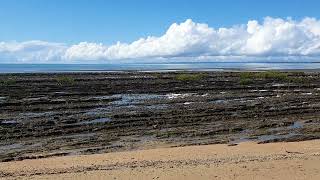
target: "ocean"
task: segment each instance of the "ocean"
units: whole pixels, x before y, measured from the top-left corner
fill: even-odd
[[[186,63],[150,63],[128,64],[0,64],[0,73],[45,73],[68,72],[97,72],[120,71],[177,71],[181,70],[200,71],[214,71],[237,70],[316,70],[320,69],[320,63],[314,63],[316,62],[308,63],[296,63],[298,62],[290,63],[276,63],[272,62],[264,63],[255,63],[251,62],[247,63],[241,62],[195,62],[191,63],[190,62]]]

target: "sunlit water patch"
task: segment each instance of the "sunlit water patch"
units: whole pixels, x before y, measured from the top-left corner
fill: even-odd
[[[0,124],[7,125],[13,125],[18,124],[18,122],[14,120],[4,120],[3,122],[2,120]]]
[[[78,123],[75,124],[77,125],[83,125],[98,124],[102,124],[106,123],[111,122],[111,119],[109,118],[100,118],[96,119],[88,121],[82,121]]]
[[[147,101],[155,100],[166,97],[164,95],[150,94],[121,94],[117,95],[114,95],[110,97],[118,98],[118,100],[112,102],[111,104],[113,105],[124,106],[129,105],[133,105],[143,103]]]

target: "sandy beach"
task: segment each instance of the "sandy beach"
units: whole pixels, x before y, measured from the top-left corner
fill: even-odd
[[[257,144],[253,142],[242,143],[236,146],[229,146],[224,144],[216,145],[193,146],[170,148],[163,148],[125,152],[119,152],[103,154],[57,157],[9,162],[0,163],[1,178],[6,179],[111,179],[216,179],[241,179],[245,180],[252,179],[312,179],[316,180],[320,178],[320,140],[312,140],[314,141],[273,143],[265,144]]]

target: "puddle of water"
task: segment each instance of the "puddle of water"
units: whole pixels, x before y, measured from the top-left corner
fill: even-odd
[[[282,87],[286,85],[284,84],[275,84],[271,86],[275,87]]]
[[[164,95],[158,94],[119,94],[108,96],[97,96],[93,98],[100,99],[108,99],[113,100],[113,101],[109,103],[109,107],[100,108],[96,108],[88,111],[83,114],[85,115],[94,116],[101,115],[105,115],[106,113],[110,113],[122,111],[125,107],[125,111],[134,110],[134,111],[142,109],[149,110],[163,110],[168,108],[170,106],[167,104],[161,104],[161,100],[180,98],[183,98],[197,94],[195,93],[187,93],[185,94],[168,94]],[[186,102],[185,105],[191,104],[193,102]],[[205,94],[201,96],[207,96],[207,94]]]
[[[165,96],[169,99],[170,99],[185,98],[191,96],[196,95],[196,93],[189,93],[179,94],[171,93],[173,94],[168,94]]]
[[[65,95],[69,93],[62,91],[57,91],[59,92],[54,92],[54,95]]]
[[[296,121],[297,122],[293,122],[295,123],[287,128],[289,129],[298,129],[303,128],[303,124],[300,122]]]
[[[75,124],[78,125],[88,125],[93,124],[106,123],[111,121],[111,119],[109,118],[101,118],[97,119],[89,121],[83,121]]]
[[[4,97],[0,96],[0,103],[3,102],[7,101],[6,100],[6,97]]]
[[[261,142],[266,141],[281,139],[284,139],[292,137],[297,135],[299,134],[292,133],[288,133],[290,134],[280,135],[263,135],[258,137],[258,141],[263,141]]]
[[[19,150],[25,147],[23,146],[25,145],[18,143],[13,143],[15,144],[1,145],[0,146],[0,154],[7,153],[14,150]]]
[[[163,98],[165,97],[163,95],[149,94],[121,94],[117,95],[110,96],[113,97],[120,99],[115,101],[114,101],[110,104],[123,106],[128,105],[132,105],[142,103],[147,100],[153,100]]]
[[[249,134],[252,133],[252,130],[244,130],[241,132],[242,136],[242,137],[234,139],[235,140],[230,141],[231,144],[236,144],[244,142],[255,141],[261,141],[259,142],[274,140],[281,139],[285,139],[290,138],[299,134],[292,132],[288,134],[277,134],[263,135],[255,137],[250,137]],[[298,122],[296,122],[290,126],[285,127],[285,128],[290,129],[298,129],[303,127],[303,125],[302,123],[297,121]],[[281,127],[279,128],[273,128],[273,130],[281,130],[285,129]]]
[[[183,105],[189,105],[193,103],[194,102],[187,102],[183,103]]]
[[[242,130],[240,133],[242,137],[238,138],[238,137],[235,139],[229,142],[231,144],[237,144],[239,143],[252,141],[253,140],[248,138],[248,137],[251,132],[252,134],[252,130],[248,129],[244,129],[246,130]]]
[[[269,90],[264,89],[262,90],[251,90],[248,92],[268,92]]]
[[[231,144],[236,144],[244,142],[254,141],[258,141],[261,142],[273,140],[284,139],[290,138],[299,134],[294,133],[288,133],[290,134],[279,135],[275,134],[267,135],[262,135],[255,138],[250,138],[246,136],[247,137],[241,137],[232,141],[228,142]]]
[[[0,148],[0,152],[4,152],[10,150],[17,149],[23,147],[23,145],[19,143],[14,143],[16,144],[5,145],[1,145]]]
[[[243,134],[247,134],[252,133],[252,130],[248,129],[244,129],[246,130],[243,130],[239,133]]]
[[[302,123],[298,121],[295,122],[291,125],[290,126],[282,127],[271,128],[267,131],[279,131],[288,129],[289,130],[299,129],[303,128],[303,123]]]
[[[105,115],[106,113],[110,113],[114,111],[118,111],[122,109],[122,108],[131,109],[143,108],[148,109],[163,109],[167,108],[167,104],[161,104],[147,105],[139,107],[136,105],[143,105],[144,102],[149,101],[161,99],[166,97],[166,95],[148,94],[115,94],[117,95],[105,96],[97,96],[92,98],[96,99],[107,100],[112,100],[109,107],[97,108],[88,111],[83,114],[88,115]]]
[[[27,113],[20,113],[19,116],[27,117],[32,118],[42,117],[47,116],[51,116],[55,114],[56,113],[50,112],[45,112],[39,113],[29,112]]]
[[[8,124],[6,125],[14,124],[18,124],[18,122],[14,120],[4,120],[6,121],[2,121],[1,124]]]
[[[243,103],[254,102],[254,100],[250,99],[245,99],[247,100],[242,100],[239,102]]]
[[[143,75],[144,76],[140,75],[135,75],[133,76],[129,76],[132,78],[155,78],[153,76],[149,76]]]
[[[240,143],[253,141],[253,140],[246,137],[241,137],[238,139],[236,139],[229,142],[231,144],[236,144]]]
[[[211,101],[211,103],[218,104],[223,104],[229,102],[227,100],[223,100],[219,99],[220,100]]]

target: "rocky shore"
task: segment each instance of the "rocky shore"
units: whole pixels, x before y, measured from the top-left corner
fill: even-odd
[[[316,72],[162,72],[110,72],[106,73],[69,73],[33,74],[0,74],[0,161],[15,161],[27,159],[35,159],[56,156],[91,154],[166,147],[177,147],[193,145],[222,144],[236,145],[241,142],[254,141],[261,143],[320,139],[320,73]]]

